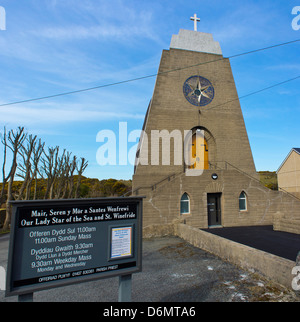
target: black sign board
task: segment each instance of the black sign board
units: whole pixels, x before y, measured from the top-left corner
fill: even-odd
[[[31,293],[44,289],[97,279],[130,274],[141,271],[142,231],[142,197],[128,198],[75,199],[65,200],[21,201],[12,202],[13,209],[8,266],[6,296],[17,295]]]

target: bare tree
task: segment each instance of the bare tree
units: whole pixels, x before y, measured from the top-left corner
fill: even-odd
[[[73,156],[73,159],[71,163],[70,164],[70,172],[68,184],[69,187],[68,198],[72,198],[74,189],[74,173],[76,169],[77,165],[77,157],[75,156]],[[66,194],[64,197],[66,198]]]
[[[88,165],[88,161],[83,158],[78,159],[76,156],[71,157],[72,153],[64,151],[60,154],[59,146],[54,147],[50,147],[46,150],[44,149],[45,145],[36,135],[29,135],[24,131],[24,127],[20,127],[16,130],[10,130],[8,133],[5,126],[4,131],[0,138],[4,148],[3,153],[4,157],[2,167],[2,174],[3,180],[0,198],[0,203],[6,199],[6,216],[3,229],[8,230],[11,219],[11,212],[10,201],[14,199],[20,200],[23,199],[29,200],[32,196],[35,200],[37,196],[38,181],[38,177],[47,181],[47,186],[43,199],[64,198],[79,198],[82,175]],[[14,179],[16,174],[23,179],[21,186],[18,191],[13,191],[13,187]],[[9,149],[12,154],[10,172],[6,175],[8,155]],[[33,180],[35,181],[34,192],[31,197],[31,188]],[[77,182],[75,187],[74,178],[74,174],[77,169]],[[7,186],[7,193],[5,190]]]
[[[54,186],[57,176],[59,161],[59,148],[57,145],[55,148],[51,147],[48,148],[48,152],[47,154],[44,150],[44,157],[40,160],[42,160],[42,167],[41,167],[43,172],[46,176],[47,184],[46,193],[45,191],[44,199],[48,199],[46,198],[52,199],[53,197],[53,190]]]
[[[31,157],[36,146],[37,140],[36,142],[37,136],[35,136],[29,135],[26,140],[27,141],[27,145],[23,144],[19,150],[19,154],[20,154],[24,162],[20,164],[19,163],[18,168],[21,172],[17,174],[17,175],[23,179],[23,182],[20,188],[17,200],[19,200],[23,199],[23,197],[25,189],[27,190],[25,199],[29,199],[30,195],[30,186],[32,179],[31,177],[32,171]]]
[[[22,145],[28,133],[24,133],[24,127],[18,127],[16,134],[13,130],[9,130],[7,139],[5,142],[6,146],[11,150],[13,154],[12,161],[12,165],[9,174],[8,178],[9,178],[7,195],[6,208],[6,216],[3,228],[3,230],[7,230],[9,227],[11,219],[11,211],[10,202],[12,199],[12,186],[14,179],[17,167],[17,158],[18,152]]]
[[[81,178],[83,173],[88,165],[88,161],[85,160],[85,158],[81,158],[81,163],[78,165],[77,166],[78,178],[75,193],[75,198],[78,198],[79,196],[79,190],[81,182]]]
[[[5,173],[6,160],[7,152],[7,140],[6,127],[4,127],[4,132],[1,141],[4,147],[4,154],[2,170],[2,176],[3,180],[1,192],[0,199],[0,204],[3,202],[5,187],[7,181],[9,177],[8,175],[6,178]]]
[[[70,159],[71,153],[64,150],[63,154],[59,159],[59,164],[57,178],[57,184],[55,188],[55,198],[63,198],[66,192],[64,191],[66,190],[68,186],[68,182],[70,167]]]
[[[74,189],[74,173],[77,169],[78,178],[74,193],[75,197],[79,197],[79,190],[81,182],[81,177],[87,166],[88,162],[83,158],[81,158],[81,163],[77,161],[77,157],[75,155],[71,160],[71,153],[64,149],[62,155],[59,155],[59,147],[57,146],[54,148],[48,148],[48,152],[44,151],[44,155],[41,160],[42,164],[41,168],[42,172],[41,171],[42,176],[46,178],[47,182],[47,186],[45,194],[43,199],[64,198],[72,198],[73,193]]]
[[[30,189],[33,178],[35,181],[34,191],[33,198],[35,201],[37,194],[37,178],[39,173],[40,175],[39,165],[42,154],[44,152],[44,148],[45,144],[43,141],[43,144],[40,138],[37,145],[33,152],[32,163],[33,167],[31,179],[30,183],[27,190],[27,198],[25,199],[29,199],[28,194],[30,194]]]
[[[27,139],[27,146],[22,145],[22,147],[19,152],[23,160],[23,162],[18,165],[19,172],[18,175],[19,177],[23,178],[23,182],[19,191],[17,198],[19,200],[23,199],[28,200],[30,199],[32,181],[35,180],[35,184],[34,188],[33,199],[36,199],[37,187],[37,177],[39,173],[39,163],[44,147],[45,143],[42,143],[41,139],[37,140],[37,136],[28,135],[30,136]]]

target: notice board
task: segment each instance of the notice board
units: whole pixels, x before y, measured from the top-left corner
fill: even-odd
[[[142,249],[142,197],[133,197],[121,198],[75,199],[63,200],[21,201],[12,201],[13,213],[12,218],[8,265],[6,296],[30,293],[44,289],[109,277],[132,274],[141,271],[142,267],[141,253]]]

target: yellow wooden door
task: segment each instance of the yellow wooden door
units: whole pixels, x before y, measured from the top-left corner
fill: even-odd
[[[208,149],[208,145],[206,139],[201,135],[197,135],[197,131],[192,137],[192,143],[190,151],[191,159],[196,161],[193,164],[188,167],[191,169],[195,169],[204,170],[209,169]]]

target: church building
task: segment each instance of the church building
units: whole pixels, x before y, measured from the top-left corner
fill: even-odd
[[[180,30],[178,35],[173,35],[169,50],[163,50],[154,90],[145,118],[136,158],[136,164],[133,177],[133,187],[132,194],[145,196],[143,214],[143,227],[182,222],[198,228],[261,225],[273,225],[275,216],[278,222],[285,216],[300,215],[300,202],[281,192],[271,190],[261,185],[258,179],[250,145],[229,59],[223,57],[220,45],[210,34],[197,31],[197,15],[193,17],[195,24],[194,30]]]
[[[300,199],[300,148],[292,148],[291,150],[280,166],[277,171],[278,185],[279,190],[283,190],[288,192],[294,195]]]

